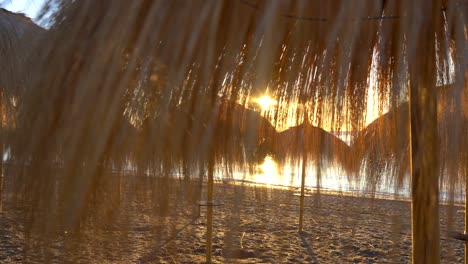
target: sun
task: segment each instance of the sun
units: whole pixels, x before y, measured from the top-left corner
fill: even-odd
[[[254,99],[254,102],[258,104],[261,108],[262,112],[267,111],[273,106],[276,105],[276,100],[275,100],[269,96],[268,95],[264,95],[264,96]]]

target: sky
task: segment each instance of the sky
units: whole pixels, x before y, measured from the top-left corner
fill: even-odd
[[[13,12],[17,12],[24,13],[34,21],[37,23],[37,15],[40,9],[44,2],[44,0],[3,0],[3,8]]]

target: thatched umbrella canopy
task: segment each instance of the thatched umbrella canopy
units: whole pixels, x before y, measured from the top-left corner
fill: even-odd
[[[165,1],[129,3],[122,1],[107,1],[97,5],[87,1],[57,1],[58,12],[54,15],[49,40],[44,42],[45,49],[37,63],[50,70],[43,72],[35,93],[47,95],[53,98],[70,98],[72,104],[63,104],[63,111],[56,111],[55,104],[46,107],[41,115],[56,118],[40,121],[41,117],[30,116],[35,122],[24,120],[26,124],[37,123],[38,131],[59,131],[52,120],[65,120],[65,125],[72,120],[87,120],[86,130],[98,128],[104,138],[113,129],[124,108],[117,108],[135,88],[129,85],[140,68],[140,62],[149,59],[165,65],[171,84],[158,88],[156,108],[152,111],[168,114],[180,103],[196,114],[204,104],[199,102],[202,97],[214,108],[218,96],[229,97],[233,102],[246,95],[258,94],[267,87],[281,105],[296,103],[306,103],[311,105],[308,110],[312,120],[330,124],[332,130],[358,130],[364,127],[368,85],[371,74],[376,81],[381,105],[388,101],[396,102],[406,93],[407,63],[424,59],[412,56],[413,46],[417,45],[410,36],[409,28],[419,26],[410,21],[413,17],[407,14],[414,6],[402,1],[361,1],[350,3],[343,1],[330,1],[325,4],[318,1],[280,1],[271,3],[250,0],[246,1],[193,1],[189,3]],[[463,31],[458,22],[465,18],[456,11],[461,3],[449,1],[439,13],[447,27],[433,29],[445,37],[437,38],[439,59],[446,62],[450,56],[454,58],[458,70],[464,66]],[[77,111],[72,107],[79,100],[87,105],[99,106],[101,110],[95,111],[92,119],[86,119],[91,111]],[[41,103],[41,96],[33,95],[29,104],[32,109]],[[279,123],[286,107],[280,107],[275,115]],[[115,24],[112,19],[117,17],[129,17]],[[81,97],[74,97],[75,91],[85,91]],[[73,77],[57,79],[53,75]],[[44,132],[44,138],[51,135]]]
[[[403,103],[375,120],[362,130],[361,130],[353,141],[351,148],[357,163],[360,164],[362,169],[368,177],[367,183],[370,190],[382,183],[382,179],[386,174],[399,176],[396,179],[398,186],[402,187],[404,176],[409,170],[409,111],[409,107],[407,103]]]
[[[465,191],[468,190],[468,129],[468,71],[465,71],[465,86],[463,90],[459,91],[450,86],[444,87],[439,97],[439,105],[438,109],[439,117],[439,127],[440,141],[441,149],[440,147],[441,166],[440,171],[444,181],[444,189],[448,191],[451,195],[456,191],[461,194],[462,186],[465,185]]]
[[[0,72],[1,122],[2,127],[14,128],[15,118],[15,109],[19,103],[21,91],[23,91],[26,85],[26,82],[30,76],[30,72],[25,71],[27,63],[30,61],[30,56],[34,54],[34,46],[45,30],[36,25],[31,19],[20,13],[13,13],[0,7],[0,44],[1,70]]]
[[[221,141],[219,145],[232,144],[234,148],[241,146],[243,149],[244,160],[249,161],[249,162],[262,160],[267,153],[267,152],[271,151],[270,147],[275,136],[276,132],[274,127],[266,118],[262,116],[260,112],[250,109],[238,103],[230,103],[226,102],[220,105],[219,121],[220,120],[218,129],[223,131],[220,136]]]
[[[351,172],[350,161],[350,147],[343,141],[331,133],[313,125],[306,121],[298,126],[292,127],[284,131],[279,132],[276,136],[274,143],[274,152],[276,157],[283,162],[288,159],[300,161],[304,155],[304,151],[306,151],[306,157],[317,164],[334,164],[340,166]]]
[[[40,36],[45,30],[35,24],[32,20],[21,13],[14,13],[0,7],[0,42],[2,62],[3,66],[1,71],[0,86],[5,89],[9,88],[14,89],[20,85],[24,79],[20,74],[25,69],[24,65],[34,49],[34,40]]]
[[[277,99],[279,107],[274,115],[278,122],[291,104],[307,104],[312,123],[330,124],[330,130],[359,130],[365,126],[367,95],[371,80],[379,95],[378,103],[396,105],[408,93],[408,78],[412,89],[423,92],[436,85],[435,74],[443,80],[452,67],[457,92],[463,89],[463,75],[466,68],[466,1],[386,1],[363,0],[355,1],[332,0],[327,2],[311,0],[263,1],[259,0],[219,1],[196,0],[192,1],[147,0],[139,1],[114,0],[98,1],[84,0],[78,1],[50,0],[58,12],[51,15],[51,28],[38,51],[40,55],[29,67],[42,69],[34,73],[33,89],[26,95],[21,122],[22,132],[16,139],[25,156],[32,160],[33,175],[25,175],[24,194],[41,211],[60,211],[50,200],[49,183],[57,182],[54,177],[61,177],[73,188],[74,196],[60,201],[74,205],[66,208],[79,216],[93,214],[86,205],[88,201],[98,199],[101,192],[97,191],[101,175],[98,168],[116,141],[116,131],[122,122],[129,93],[134,95],[138,88],[134,85],[138,75],[146,75],[142,62],[164,64],[169,85],[155,87],[152,111],[164,120],[179,106],[208,120],[220,120],[219,111],[215,111],[219,97],[235,102],[245,97],[264,93],[266,89]],[[210,163],[218,144],[216,140],[223,130],[217,130],[218,121],[212,126],[191,126],[190,117],[184,126],[192,134],[204,135],[204,131],[214,131],[196,148],[184,148],[185,156],[192,157],[200,153],[201,162]],[[55,154],[59,146],[66,146],[64,155],[72,161],[60,176],[51,176],[43,162]],[[75,165],[86,160],[87,169],[75,170]],[[181,163],[168,161],[167,166],[177,168]],[[163,156],[165,148],[157,148],[155,153]],[[175,142],[182,149],[188,141]],[[164,161],[155,160],[157,166]]]
[[[409,122],[410,115],[408,102],[404,102],[378,118],[358,133],[352,144],[352,153],[361,167],[361,174],[365,175],[368,186],[371,190],[380,185],[395,186],[402,188],[409,175],[409,139],[410,135]],[[442,186],[452,191],[455,185],[459,192],[464,185],[464,177],[467,160],[467,143],[466,136],[468,132],[468,89],[464,89],[460,95],[451,85],[439,87],[438,120],[438,139],[440,146],[440,172]],[[455,91],[458,96],[452,96]]]
[[[260,112],[250,109],[237,102],[226,102],[220,98],[213,109],[208,105],[201,112],[190,113],[180,105],[172,109],[169,113],[162,113],[145,118],[141,124],[132,123],[132,116],[128,121],[123,121],[119,126],[111,156],[113,160],[126,157],[138,164],[147,168],[164,159],[171,160],[175,163],[195,162],[201,157],[208,155],[207,150],[199,147],[209,140],[214,140],[216,147],[216,155],[220,162],[244,164],[262,160],[268,152],[271,152],[272,141],[277,131],[266,118],[262,116]],[[187,149],[194,148],[199,150],[194,156]]]

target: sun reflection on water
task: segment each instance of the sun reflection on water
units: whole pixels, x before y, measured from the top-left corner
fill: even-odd
[[[255,182],[259,183],[263,183],[268,185],[273,184],[280,184],[280,180],[279,182],[280,177],[277,164],[271,156],[267,155],[264,160],[263,163],[259,164],[258,167],[259,173],[255,175]]]

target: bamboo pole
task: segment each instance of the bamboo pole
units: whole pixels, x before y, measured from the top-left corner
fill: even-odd
[[[440,263],[439,198],[437,123],[436,78],[435,35],[436,17],[440,15],[437,6],[436,1],[432,4],[420,1],[417,3],[411,3],[409,30],[415,35],[410,36],[409,45],[412,49],[408,61],[409,65],[410,83],[410,144],[411,160],[410,164],[411,172],[411,195],[412,199],[411,208],[412,234],[412,263]]]
[[[318,207],[320,203],[321,187],[321,172],[322,164],[321,160],[320,153],[319,154],[317,157],[316,175],[316,194],[314,198],[315,205]]]
[[[468,189],[468,162],[465,161],[465,223],[464,234],[466,235],[468,232]],[[465,251],[465,264],[468,264],[468,240],[465,240],[465,247],[464,245]]]
[[[303,155],[302,172],[301,186],[300,201],[300,205],[299,224],[299,230],[297,231],[302,232],[303,230],[303,224],[304,206],[305,190],[305,186],[306,168],[306,159],[304,156],[306,155]]]
[[[3,210],[3,200],[4,184],[4,180],[3,169],[1,166],[0,171],[0,212],[4,211]],[[0,163],[2,162],[1,160]]]
[[[207,203],[206,201],[207,209],[207,223],[206,246],[206,263],[212,263],[212,239],[213,227],[212,229],[213,221],[213,196],[214,174],[214,153],[212,153],[210,158],[208,172],[207,195]]]
[[[302,156],[302,168],[301,183],[300,204],[299,225],[299,230],[300,234],[303,230],[303,222],[304,208],[305,188],[306,169],[307,163],[307,152],[306,148],[307,144],[306,140],[307,134],[306,130],[307,126],[307,118],[304,117],[303,128],[303,137],[302,144],[303,142],[302,151],[303,149]]]
[[[4,182],[4,171],[3,166],[4,166],[3,162],[4,150],[4,131],[5,129],[3,125],[3,122],[0,122],[0,212],[4,211],[3,210],[3,202]],[[1,116],[2,118],[5,113],[3,112],[4,106],[4,100],[3,93],[4,92],[0,93],[0,118]]]

